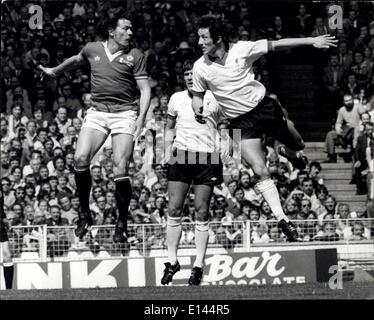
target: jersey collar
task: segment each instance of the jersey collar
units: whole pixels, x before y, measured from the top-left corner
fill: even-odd
[[[108,48],[108,41],[104,41],[106,42],[102,42],[104,49],[105,52],[109,61],[111,62],[117,57],[123,54],[124,53],[123,50],[121,50],[115,53],[116,54],[111,54],[109,49]]]

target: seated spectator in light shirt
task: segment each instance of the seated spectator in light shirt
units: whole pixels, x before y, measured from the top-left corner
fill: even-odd
[[[370,239],[370,230],[366,228],[365,228],[363,223],[359,221],[356,221],[351,228],[348,228],[351,230],[347,230],[344,235],[344,239],[353,240],[366,240]]]
[[[70,197],[67,195],[62,195],[64,196],[60,197],[58,201],[61,209],[61,217],[68,222],[66,223],[70,225],[71,225],[75,222],[78,217],[78,212],[74,209],[72,208],[71,203]],[[53,216],[53,212],[52,208],[54,207],[51,207],[51,213]]]
[[[54,119],[57,124],[59,131],[62,135],[66,135],[67,133],[67,128],[72,124],[72,120],[67,117],[67,108],[65,107],[59,107],[57,111],[57,113],[55,119]]]

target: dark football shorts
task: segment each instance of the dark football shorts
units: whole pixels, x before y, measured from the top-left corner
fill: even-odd
[[[286,117],[279,103],[275,99],[265,96],[259,104],[251,111],[229,121],[230,122],[228,129],[241,129],[241,139],[249,139],[262,138],[263,134],[265,134],[272,137],[283,144],[290,149],[296,151],[302,150],[304,147],[303,141],[299,133],[295,130],[291,130],[288,126]],[[231,138],[233,133],[232,130],[230,130]]]
[[[0,243],[5,242],[9,241],[8,240],[8,236],[7,231],[5,225],[1,220],[0,223]]]
[[[176,150],[174,153],[174,161],[169,165],[168,172],[168,181],[179,181],[187,184],[204,185],[220,185],[223,181],[223,166],[219,154],[203,153],[192,152],[180,150]]]

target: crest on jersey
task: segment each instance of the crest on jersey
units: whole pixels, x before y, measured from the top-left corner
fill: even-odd
[[[132,55],[128,55],[127,58],[128,61],[131,62],[135,59],[134,58]]]
[[[98,61],[96,62],[100,61],[100,57],[99,56],[95,56],[94,61]]]

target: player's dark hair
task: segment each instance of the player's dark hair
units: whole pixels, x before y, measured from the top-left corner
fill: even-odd
[[[202,16],[198,24],[198,28],[208,28],[210,33],[210,35],[214,43],[217,43],[220,37],[227,48],[229,45],[229,40],[231,35],[233,31],[233,28],[231,24],[230,24],[226,21],[219,15],[214,15],[209,14]]]
[[[117,27],[118,23],[118,21],[122,19],[131,20],[128,15],[124,10],[120,10],[110,15],[108,14],[101,20],[98,26],[98,34],[104,38],[107,39],[109,38],[109,30],[113,30]]]
[[[183,68],[183,73],[184,73],[193,69],[194,62],[191,60],[186,60],[183,64],[182,70]]]

